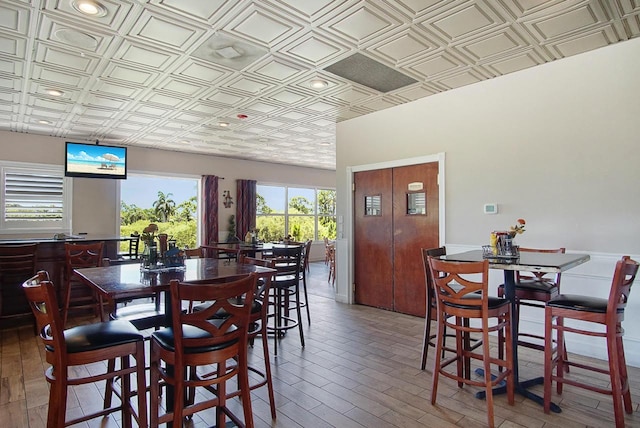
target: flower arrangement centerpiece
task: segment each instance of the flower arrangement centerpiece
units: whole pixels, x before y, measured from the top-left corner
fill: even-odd
[[[140,238],[144,242],[145,246],[142,256],[142,263],[143,267],[150,267],[156,265],[157,261],[157,248],[155,240],[156,238],[156,233],[158,230],[158,226],[152,222],[151,224],[144,228]]]
[[[152,223],[143,229],[143,232],[140,239],[145,243],[145,246],[151,246],[155,244],[155,240],[156,236],[155,235],[158,230],[158,228],[157,224]]]
[[[510,227],[509,236],[514,239],[516,235],[524,233],[525,229],[526,222],[523,218],[519,218],[516,223],[516,225]]]

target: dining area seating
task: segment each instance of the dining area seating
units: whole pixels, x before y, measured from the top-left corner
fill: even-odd
[[[556,382],[556,394],[562,394],[564,384],[612,396],[615,424],[616,428],[625,427],[625,420],[623,411],[630,415],[633,411],[633,407],[623,341],[624,330],[622,326],[625,310],[630,294],[632,286],[638,272],[639,264],[628,256],[624,256],[616,263],[608,298],[603,298],[572,294],[560,294],[547,301],[545,309],[544,386],[544,413],[550,413],[553,382]],[[606,364],[582,363],[570,359],[564,349],[564,333],[569,333],[604,339],[606,344],[607,358]],[[605,386],[589,380],[589,377],[566,373],[569,366],[578,369],[580,373],[599,373],[609,376],[609,384]]]
[[[80,325],[67,329],[58,308],[57,289],[45,271],[40,271],[37,275],[25,281],[22,286],[37,324],[37,331],[45,349],[46,361],[50,366],[45,371],[46,380],[50,384],[47,419],[47,427],[65,427],[107,415],[121,410],[124,427],[131,427],[131,418],[135,417],[139,427],[147,426],[147,410],[146,393],[134,394],[131,375],[136,374],[137,391],[145,391],[145,357],[144,338],[137,328],[127,321],[111,321]],[[121,387],[119,392],[120,402],[113,406],[107,405],[93,413],[85,414],[67,419],[67,409],[68,387],[106,381],[109,388],[114,388],[117,378]],[[94,370],[88,373],[75,369],[88,364],[96,366],[100,362],[108,362],[106,371],[99,372]],[[130,358],[135,358],[135,363],[131,365]],[[135,405],[132,401],[135,396],[137,399]],[[120,365],[116,368],[116,359]]]
[[[436,302],[437,316],[437,328],[431,391],[431,404],[436,404],[440,375],[449,378],[457,382],[458,388],[465,384],[484,388],[487,405],[487,421],[489,427],[495,427],[494,418],[493,388],[505,381],[507,391],[508,405],[514,405],[514,378],[513,361],[511,349],[512,315],[510,302],[506,299],[489,296],[488,289],[488,261],[470,262],[455,262],[442,260],[429,256],[428,260]],[[491,354],[489,334],[504,330],[506,351],[505,357],[501,359]],[[464,368],[471,359],[480,360],[483,370],[483,378],[479,380],[466,376]],[[476,352],[468,346],[465,339],[471,332],[481,335],[481,352]],[[447,346],[445,342],[445,328],[455,332],[455,347]],[[474,320],[479,321],[480,327],[465,321]],[[493,367],[500,368],[497,375],[492,374]],[[448,365],[456,365],[456,370],[447,370]],[[447,351],[453,355],[446,354],[442,351]]]
[[[208,281],[187,283],[171,279],[170,286],[172,317],[172,326],[152,332],[150,348],[150,427],[156,427],[162,423],[172,422],[175,427],[182,426],[183,418],[205,409],[215,407],[217,426],[225,426],[227,416],[239,427],[253,427],[253,419],[248,374],[247,351],[250,316],[257,277],[254,273],[230,280],[212,282]],[[238,391],[242,401],[243,421],[226,405],[229,395],[227,382],[237,377]],[[161,391],[159,386],[161,381],[174,389],[167,401],[169,405],[163,410],[160,404]],[[205,388],[212,393],[212,397],[201,401],[195,399],[195,388]],[[208,301],[207,306],[198,311],[183,311],[182,306],[190,306],[203,300]],[[206,370],[208,365],[217,365],[214,371]],[[202,375],[197,371],[201,367],[205,368],[206,374]],[[225,313],[224,317],[215,316],[221,312]]]

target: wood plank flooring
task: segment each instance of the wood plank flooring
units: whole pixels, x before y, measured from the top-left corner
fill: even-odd
[[[485,401],[474,398],[476,387],[457,388],[453,381],[441,378],[436,406],[430,404],[432,352],[425,372],[419,369],[423,319],[362,306],[339,304],[332,299],[333,289],[327,282],[328,273],[323,262],[312,263],[309,284],[311,316],[311,326],[303,314],[306,348],[302,349],[295,329],[279,342],[279,356],[272,359],[278,414],[276,422],[271,420],[266,388],[254,391],[252,402],[256,427],[341,427],[486,427]],[[48,393],[48,387],[43,374],[45,367],[42,345],[34,335],[31,326],[0,331],[0,428],[45,428]],[[611,398],[565,385],[565,392],[553,400],[562,407],[562,413],[546,415],[537,404],[516,395],[516,405],[509,407],[504,396],[495,397],[496,427],[614,427]],[[76,388],[70,396],[67,412],[75,414],[101,405],[102,390],[101,386]],[[542,375],[542,353],[524,349],[520,354],[522,379]],[[640,427],[640,368],[629,368],[635,414],[626,416],[627,427]],[[197,415],[185,426],[201,428],[213,425],[214,411],[208,410]],[[104,419],[98,419],[76,426],[91,427],[120,427],[120,414]],[[258,367],[262,362],[260,344],[258,340],[250,355]],[[606,376],[593,380],[607,385]],[[79,369],[91,371],[100,368],[87,366]],[[73,322],[81,323],[93,320],[77,318]],[[542,386],[534,388],[542,394]],[[240,410],[237,401],[232,407]]]

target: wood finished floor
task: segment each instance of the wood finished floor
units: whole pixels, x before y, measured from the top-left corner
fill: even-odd
[[[306,347],[301,349],[297,334],[290,333],[279,342],[279,355],[272,359],[278,414],[276,421],[271,421],[265,387],[254,391],[252,402],[256,427],[433,427],[486,427],[486,403],[472,396],[477,389],[472,387],[457,388],[453,381],[441,378],[436,406],[430,405],[432,354],[425,372],[419,369],[423,319],[362,306],[340,304],[331,299],[333,292],[326,279],[328,274],[324,263],[312,263],[309,284],[312,324],[304,323]],[[34,334],[30,325],[17,329],[0,331],[1,354],[0,369],[0,428],[19,427],[39,428],[45,426],[48,395],[48,387],[43,375],[45,366],[41,344]],[[501,427],[614,427],[611,398],[565,385],[563,396],[555,396],[553,400],[562,407],[562,413],[546,415],[537,404],[516,395],[516,405],[509,407],[504,396],[495,397],[495,425]],[[99,387],[76,387],[70,397],[67,412],[75,414],[101,405],[103,384]],[[534,351],[526,350],[520,353],[522,379],[542,375],[542,354]],[[627,427],[640,427],[638,404],[640,400],[640,368],[629,368],[635,414],[626,416]],[[78,425],[85,427],[120,427],[120,414]],[[213,425],[213,410],[199,413],[187,426],[206,427]],[[258,342],[250,353],[258,367],[261,362],[262,351]],[[605,386],[608,382],[605,377],[593,379]],[[78,369],[92,371],[101,368],[88,366]],[[76,323],[91,322],[86,319],[73,319]],[[239,411],[239,403],[231,405]],[[534,391],[543,392],[540,385]]]

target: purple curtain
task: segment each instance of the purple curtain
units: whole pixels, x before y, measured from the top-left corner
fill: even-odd
[[[237,235],[242,241],[248,231],[255,228],[256,224],[256,214],[257,206],[256,204],[257,180],[237,180],[237,191],[236,214],[236,225]]]
[[[202,198],[204,208],[202,211],[203,215],[203,219],[202,223],[204,231],[203,238],[203,243],[206,244],[218,241],[218,182],[219,178],[216,176],[202,176]]]

